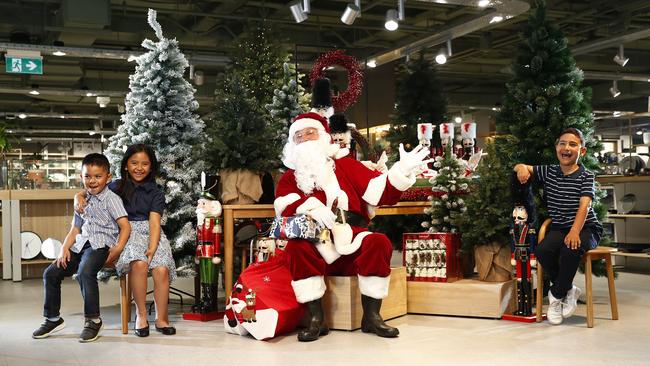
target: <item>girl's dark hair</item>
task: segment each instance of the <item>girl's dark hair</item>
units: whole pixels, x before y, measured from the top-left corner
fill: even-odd
[[[123,201],[128,202],[132,197],[135,190],[135,186],[127,170],[128,159],[137,153],[143,152],[147,154],[151,164],[150,172],[144,180],[146,182],[154,181],[159,171],[159,165],[154,151],[150,146],[143,144],[135,144],[129,146],[125,152],[120,167],[120,173],[121,179],[119,182],[116,192],[122,199]]]

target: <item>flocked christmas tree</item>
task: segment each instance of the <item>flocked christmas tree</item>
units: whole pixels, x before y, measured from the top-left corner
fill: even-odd
[[[274,90],[273,95],[272,103],[265,106],[275,123],[279,125],[281,140],[276,143],[284,146],[288,133],[289,125],[294,118],[308,109],[309,100],[306,96],[305,90],[296,79],[301,77],[290,64],[284,63],[283,67],[284,73],[283,85],[279,88]]]
[[[593,137],[594,123],[591,108],[591,89],[582,86],[583,72],[577,67],[568,47],[568,41],[559,28],[547,19],[546,4],[545,0],[535,0],[535,6],[522,33],[522,40],[518,48],[516,59],[512,66],[514,77],[507,85],[507,90],[502,108],[497,117],[497,132],[503,134],[511,134],[519,140],[518,162],[523,162],[530,165],[557,164],[555,149],[555,141],[563,130],[569,127],[575,127],[583,132],[588,153],[579,160],[586,168],[593,171],[599,166],[594,154],[602,150],[602,145]],[[604,208],[598,201],[598,194],[593,206],[598,217],[601,221],[606,213]],[[601,265],[593,270],[601,274]]]
[[[158,183],[163,186],[166,203],[166,209],[162,221],[164,231],[171,243],[175,259],[179,262],[185,262],[190,259],[194,251],[195,235],[195,207],[200,189],[200,174],[204,169],[204,163],[201,157],[204,146],[204,122],[193,112],[199,107],[194,98],[194,88],[182,77],[189,63],[180,51],[176,40],[165,38],[160,25],[156,19],[156,11],[149,9],[148,20],[159,41],[144,40],[141,45],[149,51],[136,58],[136,72],[130,76],[130,90],[125,99],[126,113],[121,116],[122,123],[119,127],[116,135],[111,137],[106,153],[116,177],[120,177],[119,169],[124,149],[131,144],[143,143],[152,146],[156,152],[160,165],[160,173]]]
[[[459,231],[458,225],[461,216],[465,214],[466,209],[464,199],[464,197],[468,192],[470,180],[465,177],[465,167],[460,159],[451,153],[451,144],[449,144],[445,150],[444,156],[437,156],[433,164],[438,173],[434,178],[431,178],[432,186],[431,207],[424,211],[430,215],[430,219],[422,222],[422,226],[430,232],[446,232],[455,233]]]
[[[436,125],[446,121],[446,101],[442,94],[442,88],[437,79],[435,69],[429,60],[421,53],[399,67],[396,83],[396,106],[391,119],[391,127],[386,138],[389,142],[390,160],[396,162],[399,143],[403,143],[407,151],[418,145],[417,132],[417,123],[432,123]],[[428,215],[407,215],[409,216],[375,217],[372,222],[376,231],[385,233],[391,240],[395,247],[401,248],[402,233],[422,231],[421,222],[429,219]],[[440,146],[439,134],[434,131],[432,143],[433,146]]]

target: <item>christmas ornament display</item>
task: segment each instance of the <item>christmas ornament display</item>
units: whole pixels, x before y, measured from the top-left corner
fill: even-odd
[[[413,281],[436,282],[452,282],[462,278],[462,274],[458,250],[460,247],[460,235],[449,233],[405,233],[403,236],[403,263],[407,270],[407,281]]]
[[[325,78],[325,70],[329,67],[335,65],[341,66],[347,70],[348,82],[348,88],[343,92],[338,95],[332,97],[332,104],[336,112],[343,112],[355,103],[361,94],[363,85],[363,75],[359,67],[359,61],[355,58],[345,54],[345,50],[339,49],[322,55],[317,59],[310,74],[310,82],[313,85],[317,79]]]

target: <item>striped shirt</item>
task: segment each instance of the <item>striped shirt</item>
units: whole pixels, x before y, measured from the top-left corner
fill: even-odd
[[[587,170],[580,164],[578,170],[568,175],[564,175],[559,165],[549,165],[533,166],[533,170],[534,178],[543,185],[547,208],[554,227],[561,228],[571,228],[575,220],[581,197],[585,196],[593,199],[595,195],[595,177],[593,173]],[[601,227],[590,204],[585,222],[585,226],[589,226],[593,225]]]
[[[117,220],[122,217],[126,217],[127,213],[119,196],[106,187],[99,194],[93,195],[88,195],[87,205],[85,206],[83,215],[75,212],[73,220],[73,225],[81,230],[81,233],[76,236],[75,243],[71,249],[74,253],[79,253],[86,242],[90,242],[92,249],[98,249],[104,247],[112,247],[116,244],[119,233],[119,227],[117,224]]]

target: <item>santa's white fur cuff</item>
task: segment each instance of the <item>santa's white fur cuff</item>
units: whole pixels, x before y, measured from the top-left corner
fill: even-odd
[[[362,198],[364,201],[371,205],[376,206],[381,198],[386,186],[387,174],[383,174],[370,180]]]
[[[404,191],[411,187],[416,181],[415,174],[412,173],[408,176],[404,175],[399,166],[400,162],[396,162],[388,171],[388,180],[394,187],[400,191]]]
[[[308,199],[296,208],[296,213],[299,214],[305,214],[314,209],[325,206],[321,201],[314,197],[309,197]]]
[[[305,279],[294,281],[291,282],[296,298],[299,303],[306,303],[318,299],[322,298],[325,292],[326,288],[323,276],[313,276]]]
[[[276,216],[282,216],[283,211],[290,205],[295,202],[299,200],[300,198],[299,194],[295,193],[290,193],[288,195],[276,198],[274,201],[274,208]]]
[[[364,276],[358,275],[359,283],[359,287],[361,294],[377,299],[383,299],[387,297],[389,288],[390,276],[386,277],[370,276]]]

